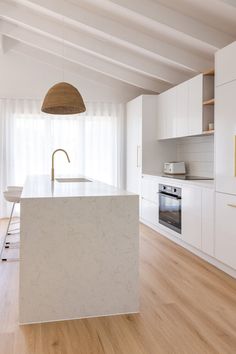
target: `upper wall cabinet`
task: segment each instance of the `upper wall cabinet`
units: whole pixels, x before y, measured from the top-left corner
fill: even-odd
[[[219,86],[223,84],[227,83],[231,81],[236,80],[236,67],[235,63],[236,51],[236,42],[233,42],[233,43],[222,49],[217,52],[215,57],[216,77],[216,86]]]
[[[179,137],[188,135],[188,113],[189,107],[188,103],[189,97],[189,82],[187,81],[177,86],[177,87],[173,89],[171,89],[175,91],[176,97],[176,105],[174,101],[173,107],[174,106],[175,108],[175,112],[176,110],[175,117],[176,120],[175,125],[176,129],[170,137]]]
[[[182,137],[194,135],[199,135],[209,131],[209,123],[214,123],[214,76],[211,74],[201,74],[163,93],[158,96],[157,118],[158,122],[158,140],[165,139]]]

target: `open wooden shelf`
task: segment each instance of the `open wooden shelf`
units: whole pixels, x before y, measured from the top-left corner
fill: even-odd
[[[207,131],[203,131],[203,134],[206,135],[210,135],[214,134],[215,131],[213,130],[209,130]]]
[[[213,98],[209,100],[203,102],[203,105],[214,105],[215,99]]]
[[[211,69],[203,73],[203,75],[214,75],[215,74],[215,70],[213,69]]]

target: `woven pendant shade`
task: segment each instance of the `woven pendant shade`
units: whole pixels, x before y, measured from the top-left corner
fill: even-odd
[[[82,97],[78,90],[72,85],[65,82],[61,82],[56,84],[50,88],[45,97],[43,103],[41,110],[45,113],[59,115],[76,114],[81,113],[87,111]]]

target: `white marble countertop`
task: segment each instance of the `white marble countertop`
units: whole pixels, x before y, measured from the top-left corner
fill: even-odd
[[[213,180],[185,180],[168,177],[167,177],[160,175],[162,174],[158,175],[142,174],[144,175],[158,178],[159,179],[164,183],[168,184],[181,185],[189,185],[198,186],[198,187],[214,189],[215,187],[215,181]]]
[[[60,182],[56,181],[52,182],[49,175],[32,175],[28,176],[24,185],[22,194],[21,199],[38,198],[52,198],[75,197],[90,197],[113,196],[124,196],[133,195],[133,194],[124,190],[119,189],[115,187],[98,181],[87,178],[93,182]],[[76,178],[85,176],[73,176]]]

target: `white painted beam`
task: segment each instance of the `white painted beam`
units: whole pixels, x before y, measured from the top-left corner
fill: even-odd
[[[101,87],[103,86],[107,88],[114,89],[120,91],[124,90],[129,91],[132,97],[136,97],[138,95],[146,93],[150,93],[153,91],[144,91],[144,90],[112,78],[104,74],[94,71],[83,66],[79,64],[71,62],[51,53],[46,52],[28,45],[12,38],[6,37],[10,47],[12,51],[32,58],[38,61],[58,69],[61,73],[61,81],[64,77],[65,81],[69,72],[84,78],[86,80],[98,83]],[[60,80],[60,74],[57,79]]]
[[[235,7],[236,7],[236,1],[234,0],[219,0],[217,1],[222,2],[230,6]]]
[[[169,44],[165,41],[153,37],[135,29],[128,25],[122,24],[110,18],[96,14],[83,8],[79,7],[72,3],[66,2],[63,0],[16,0],[17,2],[25,5],[38,11],[43,14],[47,14],[60,20],[64,17],[65,21],[79,28],[83,29],[97,37],[120,45],[164,62],[180,65],[191,70],[202,71],[212,66],[213,62],[213,55],[209,58],[202,57],[182,48]]]
[[[142,27],[153,31],[160,35],[164,35],[171,40],[182,41],[190,46],[195,47],[199,46],[199,48],[203,50],[209,46],[208,50],[213,50],[225,46],[233,41],[235,38],[210,26],[174,10],[162,5],[159,3],[148,0],[136,1],[138,0],[100,0],[96,2],[92,0],[77,0],[78,4],[90,4],[91,8],[100,8],[116,14],[121,18],[127,18],[134,23],[138,24]]]
[[[193,76],[197,72],[186,70],[178,66],[168,65],[140,54],[135,53],[130,49],[111,43],[105,42],[92,36],[84,31],[79,29],[75,30],[65,25],[62,31],[62,25],[57,21],[53,21],[49,18],[44,16],[38,16],[38,14],[23,7],[16,8],[9,4],[0,4],[1,16],[19,25],[37,32],[42,33],[49,37],[60,40],[64,37],[64,42],[75,47],[119,65],[137,72],[169,83],[174,85],[186,80]]]
[[[1,19],[0,26],[0,33],[8,36],[11,38],[18,40],[31,46],[56,55],[60,57],[64,57],[67,60],[78,64],[109,76],[137,87],[156,92],[161,92],[171,87],[171,85],[161,81],[153,79],[144,75],[140,74],[104,60],[86,53],[78,49],[71,47],[67,47],[63,51],[61,43],[51,38],[45,38],[44,36],[13,24],[5,22]]]
[[[4,37],[1,33],[0,36],[0,54],[4,54]]]

